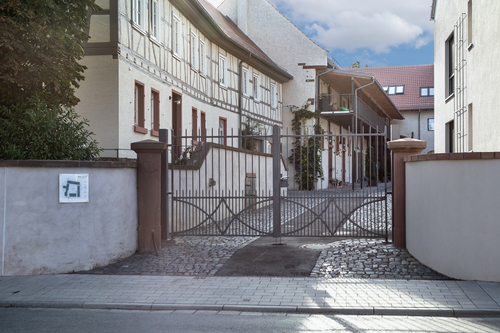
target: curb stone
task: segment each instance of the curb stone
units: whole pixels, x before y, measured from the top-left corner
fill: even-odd
[[[0,302],[0,308],[62,308],[66,309],[71,308],[120,310],[173,311],[181,311],[185,310],[198,311],[228,311],[274,313],[293,313],[298,314],[303,313],[311,315],[315,314],[346,315],[384,315],[407,316],[429,316],[452,317],[500,317],[500,309],[468,309],[446,308],[394,308],[372,307],[312,307],[278,306],[260,306],[238,305],[203,305],[175,304],[137,303],[96,303],[88,302],[84,303],[80,302],[23,302]]]

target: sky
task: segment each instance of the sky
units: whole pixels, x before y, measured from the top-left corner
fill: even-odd
[[[378,67],[429,64],[434,63],[433,46],[434,23],[430,19],[430,13],[432,0],[269,0],[275,7],[314,41],[329,51],[329,56],[334,58],[343,68],[348,68],[350,64],[359,60],[361,67]],[[217,7],[223,0],[207,0]]]

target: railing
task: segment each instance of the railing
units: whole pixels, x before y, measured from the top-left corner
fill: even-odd
[[[332,112],[332,114],[340,113],[356,115],[356,104],[357,106],[357,117],[371,127],[382,129],[389,124],[358,97],[357,99],[357,103],[354,95],[346,94],[335,94],[331,95],[325,94],[321,94],[319,100],[319,109],[323,112]]]

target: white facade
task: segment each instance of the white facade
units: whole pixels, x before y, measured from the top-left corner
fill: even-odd
[[[436,152],[496,151],[500,149],[500,138],[496,134],[500,125],[496,95],[500,69],[498,39],[500,28],[498,21],[500,14],[500,2],[495,0],[441,0],[433,2],[432,17],[435,22],[435,138]]]
[[[234,54],[242,54],[242,49],[223,48],[211,40],[170,1],[102,0],[97,3],[110,14],[96,12],[92,15],[89,33],[91,37],[85,48],[87,53],[82,63],[89,68],[85,71],[85,79],[76,94],[81,100],[75,111],[89,120],[100,146],[106,150],[102,156],[135,157],[135,153],[130,150],[130,143],[147,139],[158,139],[157,128],[180,130],[190,136],[193,130],[200,133],[202,126],[210,132],[213,127],[217,131],[221,122],[225,123],[228,133],[233,127],[235,134],[248,116],[268,128],[282,123],[282,73],[273,73],[274,67],[268,64],[260,66],[257,60],[253,60],[254,67]],[[253,85],[254,76],[258,78],[258,99],[242,95],[241,113],[239,107],[239,83],[240,64],[248,73],[248,84]],[[156,125],[154,120],[155,106],[159,107]],[[272,106],[271,89],[276,95]]]

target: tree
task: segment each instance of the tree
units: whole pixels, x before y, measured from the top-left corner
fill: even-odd
[[[93,133],[87,130],[88,123],[85,119],[81,120],[71,107],[77,104],[79,100],[74,93],[79,86],[78,82],[84,79],[83,73],[86,68],[77,62],[83,58],[84,52],[81,44],[89,39],[86,33],[88,10],[100,10],[93,0],[2,0],[0,6],[0,159],[94,159],[98,157],[100,150],[92,137]]]
[[[360,62],[358,61],[354,62],[347,68],[361,68]],[[367,63],[365,66],[366,67],[368,67]]]
[[[86,33],[88,9],[99,10],[93,0],[32,0],[28,1],[16,0],[3,0],[0,5],[0,105],[11,106],[36,94],[54,106],[75,106],[79,100],[74,94],[74,90],[79,87],[78,82],[84,79],[83,72],[85,67],[77,62],[83,58],[84,52],[81,44],[89,39]]]

